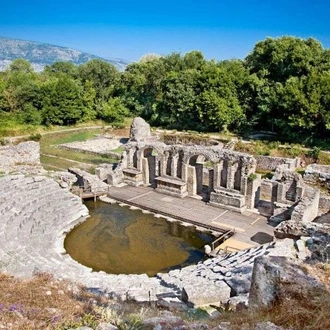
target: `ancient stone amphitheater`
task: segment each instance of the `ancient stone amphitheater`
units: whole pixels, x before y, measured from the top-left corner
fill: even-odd
[[[207,260],[198,264],[180,269],[173,270],[166,274],[159,274],[155,277],[149,277],[145,274],[139,275],[113,275],[102,272],[95,272],[73,260],[66,252],[64,248],[64,240],[67,233],[88,217],[88,211],[79,197],[72,194],[69,190],[69,185],[58,182],[51,178],[48,172],[37,169],[43,175],[27,174],[35,171],[26,170],[24,174],[8,175],[3,173],[0,179],[0,272],[22,277],[30,277],[37,273],[51,273],[57,278],[68,279],[84,285],[90,290],[121,299],[142,302],[152,301],[164,305],[188,302],[196,306],[224,301],[231,299],[244,300],[249,292],[251,284],[252,269],[255,258],[264,255],[279,255],[292,257],[297,252],[294,247],[293,240],[287,239],[279,242],[267,244]],[[29,142],[27,147],[22,145],[7,147],[0,150],[0,172],[5,173],[14,169],[13,164],[21,164],[23,158],[25,166],[40,167],[39,158],[39,147],[37,143]],[[21,167],[17,172],[22,172]],[[4,157],[5,162],[1,162]]]
[[[251,249],[206,261],[195,266],[191,266],[152,278],[145,275],[114,275],[97,272],[76,262],[67,254],[63,246],[65,235],[75,226],[85,220],[88,215],[88,211],[79,198],[60,186],[53,179],[41,176],[9,175],[0,178],[1,189],[0,194],[0,271],[22,277],[30,277],[37,272],[47,272],[58,278],[69,279],[85,285],[92,290],[97,291],[126,300],[131,299],[137,301],[155,301],[182,298],[183,289],[188,296],[187,300],[199,304],[211,299],[229,299],[231,291],[235,290],[237,294],[248,293],[251,279],[251,272],[254,259],[258,256],[270,252],[273,248],[273,244]]]

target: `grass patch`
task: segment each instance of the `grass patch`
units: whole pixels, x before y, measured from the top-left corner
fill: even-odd
[[[60,168],[67,169],[68,167],[77,166],[82,167],[92,173],[93,173],[96,166],[103,163],[116,163],[118,160],[113,159],[107,155],[98,155],[58,148],[59,143],[60,144],[79,141],[84,141],[95,136],[97,134],[104,134],[104,129],[89,129],[91,130],[77,131],[70,131],[43,135],[40,142],[41,154],[41,163],[48,168]],[[77,163],[70,162],[70,160],[74,161]],[[78,164],[80,163],[86,163],[84,164]]]
[[[40,160],[44,168],[50,170],[66,170],[71,167],[78,167],[82,169],[91,173],[95,173],[95,168],[93,165],[87,164],[83,164],[80,162],[71,161],[69,160],[57,157],[53,157],[41,154],[43,155],[40,156]]]
[[[142,329],[142,322],[145,317],[156,312],[150,309],[141,308],[137,306],[123,305],[121,311],[113,310],[112,305],[117,307],[116,302],[101,296],[92,294],[83,287],[72,283],[68,281],[60,281],[47,274],[40,274],[31,279],[23,280],[6,275],[0,273],[0,328],[15,330],[49,330],[72,329],[85,326],[94,329],[98,328],[99,323],[104,322],[109,322],[117,326],[120,330],[137,329]]]
[[[125,149],[125,148],[121,146],[117,148],[112,150],[111,151],[120,155]]]

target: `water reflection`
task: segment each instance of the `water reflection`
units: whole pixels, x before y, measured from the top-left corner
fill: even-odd
[[[212,236],[197,232],[193,227],[185,227],[176,222],[170,223],[161,218],[156,218],[148,214],[144,214],[140,211],[133,211],[126,207],[121,207],[116,204],[110,205],[105,203],[88,201],[86,205],[89,209],[91,217],[84,223],[75,228],[67,237],[65,241],[65,248],[72,258],[96,271],[102,270],[108,273],[117,274],[134,274],[147,273],[150,277],[159,272],[165,272],[172,268],[180,267],[195,263],[203,258],[203,246],[212,240]]]

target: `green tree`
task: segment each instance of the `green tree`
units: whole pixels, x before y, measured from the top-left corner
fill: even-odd
[[[226,92],[227,96],[221,97],[217,92],[213,90],[208,90],[210,91],[205,91],[199,96],[197,109],[198,107],[199,116],[202,123],[206,130],[217,131],[226,131],[230,128],[238,128],[244,119],[244,115],[237,98],[235,96],[231,95],[229,91]]]
[[[44,70],[44,73],[50,76],[50,75],[59,76],[64,74],[69,76],[72,78],[76,78],[77,76],[78,70],[77,66],[70,62],[58,61],[60,62],[55,62],[50,65],[47,65]]]
[[[42,86],[43,98],[43,106],[42,111],[43,123],[47,125],[53,124],[58,125],[68,125],[77,123],[82,118],[82,110],[84,106],[83,101],[83,89],[76,81],[66,76],[62,76],[64,77],[50,79]]]
[[[155,113],[152,119],[154,123],[158,124],[162,126],[167,126],[172,128],[187,129],[193,129],[197,130],[201,128],[196,107],[196,87],[198,76],[198,72],[195,70],[187,70],[179,73],[177,72],[172,72],[167,76],[162,83],[162,100],[155,109]]]
[[[17,59],[13,60],[9,66],[8,71],[12,73],[17,72],[23,72],[29,74],[34,73],[34,70],[30,62],[24,59],[20,58],[21,59]]]
[[[120,79],[120,75],[116,68],[111,64],[98,59],[94,59],[78,67],[78,75],[81,80],[83,84],[89,81],[93,84],[93,88],[95,89],[95,100],[96,104],[100,104],[108,101],[110,97],[115,96],[115,92]]]
[[[124,122],[124,119],[128,116],[129,112],[128,110],[123,104],[120,98],[118,97],[114,97],[116,98],[110,98],[108,102],[102,104],[102,110],[99,114],[99,117],[108,123],[110,123],[114,125],[115,126],[122,126]]]

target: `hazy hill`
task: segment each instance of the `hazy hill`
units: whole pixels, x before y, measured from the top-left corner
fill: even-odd
[[[12,60],[19,58],[23,58],[30,61],[36,71],[41,71],[44,67],[57,61],[68,61],[77,64],[81,64],[93,59],[100,59],[110,63],[117,67],[118,69],[123,70],[128,63],[127,61],[120,59],[107,59],[73,49],[44,43],[0,37],[0,71],[3,71],[10,64]]]

